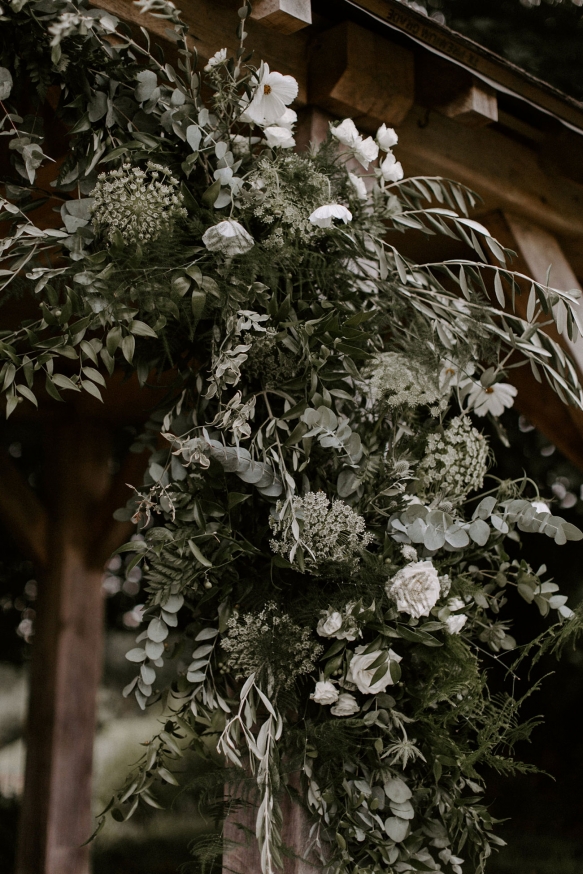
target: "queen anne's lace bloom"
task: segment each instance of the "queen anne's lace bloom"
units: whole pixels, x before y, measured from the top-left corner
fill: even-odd
[[[269,543],[275,553],[288,557],[292,562],[299,545],[303,548],[305,565],[313,572],[321,565],[332,562],[356,564],[359,552],[372,540],[372,534],[366,531],[365,520],[341,500],[336,500],[331,504],[324,492],[309,492],[304,498],[295,497],[292,502],[293,516],[289,515],[279,516],[283,506],[279,501],[276,507],[276,516],[270,518],[270,525],[277,538]],[[294,536],[293,529],[294,516],[299,525],[299,540]]]
[[[420,482],[426,491],[437,492],[455,504],[463,500],[468,493],[481,488],[487,469],[489,447],[486,438],[472,426],[470,419],[466,416],[453,418],[443,434],[431,434],[428,438],[424,457],[419,467]]]
[[[296,678],[314,671],[316,661],[323,651],[323,647],[312,639],[311,628],[296,625],[289,615],[281,612],[274,602],[269,602],[261,612],[232,617],[228,622],[228,633],[221,643],[222,649],[228,653],[226,667],[239,679],[245,679],[254,672],[260,680],[262,676],[271,688],[291,688]]]
[[[126,245],[154,241],[169,231],[176,220],[187,216],[178,182],[164,166],[148,162],[146,171],[128,164],[106,174],[100,174],[93,193],[94,201],[92,212],[95,229],[112,242],[118,232]]]
[[[398,611],[407,613],[413,617],[429,616],[431,610],[437,602],[441,594],[440,582],[436,569],[430,560],[412,563],[403,568],[391,579],[387,582],[386,589],[388,596],[395,601]]]
[[[397,351],[379,354],[370,374],[370,392],[373,402],[382,402],[391,407],[404,405],[412,407],[423,405],[433,405],[436,412],[444,408],[446,401],[440,388],[435,371]]]

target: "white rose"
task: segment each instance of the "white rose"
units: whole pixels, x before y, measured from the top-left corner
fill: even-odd
[[[317,681],[314,692],[309,697],[316,703],[322,705],[328,705],[335,704],[339,698],[339,692],[331,681]]]
[[[354,696],[348,693],[343,693],[339,695],[337,703],[332,707],[330,712],[335,716],[344,717],[350,716],[356,713],[360,709]]]
[[[204,245],[211,251],[219,251],[229,257],[245,253],[251,249],[254,245],[254,240],[240,223],[234,220],[225,220],[207,229],[202,238]]]
[[[289,128],[276,125],[275,125],[264,128],[264,134],[269,147],[291,148],[295,146],[295,140]]]
[[[466,614],[457,614],[455,615],[451,615],[444,620],[445,625],[449,634],[459,634],[466,622],[468,618]]]
[[[333,637],[341,629],[343,622],[340,612],[328,610],[323,616],[318,623],[317,628],[317,634],[323,637]]]
[[[397,609],[414,617],[428,616],[440,597],[440,583],[437,571],[430,560],[411,563],[397,573],[386,585],[387,594],[396,602]]]
[[[333,226],[333,219],[337,219],[346,223],[352,220],[352,214],[347,208],[339,204],[326,204],[313,211],[309,218],[310,222],[315,225],[322,228],[328,228]]]
[[[385,124],[382,124],[377,131],[376,138],[378,144],[382,150],[387,152],[398,143],[398,136],[393,128],[387,128]]]
[[[348,682],[354,683],[363,694],[376,694],[384,691],[387,686],[394,683],[390,670],[390,661],[399,662],[403,659],[391,649],[388,652],[388,657],[387,671],[383,677],[371,686],[371,680],[379,667],[370,668],[381,654],[381,651],[376,651],[364,654],[363,651],[366,647],[362,646],[356,649],[356,653],[352,658],[346,678]]]

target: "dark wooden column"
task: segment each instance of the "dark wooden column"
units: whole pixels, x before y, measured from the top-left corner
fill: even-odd
[[[111,440],[114,423],[78,414],[69,405],[58,419],[40,417],[35,421],[45,432],[45,504],[40,501],[8,458],[0,457],[0,517],[26,556],[35,563],[39,580],[39,594],[30,672],[30,701],[26,736],[27,750],[25,784],[18,842],[17,874],[89,874],[89,848],[82,846],[93,830],[91,806],[91,780],[97,692],[102,666],[103,610],[101,587],[103,565],[113,550],[130,536],[133,525],[112,520],[112,512],[124,503],[128,492],[126,482],[140,483],[148,454],[128,456],[114,480],[111,475]]]
[[[102,568],[96,566],[87,548],[92,544],[94,520],[109,488],[110,433],[104,425],[73,418],[48,428],[46,453],[48,529],[48,561],[39,586],[37,621],[32,653],[25,784],[17,864],[17,874],[85,874],[88,870],[89,849],[82,846],[91,832],[91,784],[96,695],[101,672],[103,614],[101,587]]]

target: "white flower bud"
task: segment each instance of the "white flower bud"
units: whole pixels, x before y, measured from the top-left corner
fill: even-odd
[[[398,143],[398,136],[393,128],[387,128],[385,124],[382,124],[377,131],[376,139],[379,146],[382,150],[387,152]]]
[[[295,140],[289,129],[282,126],[274,125],[265,128],[264,133],[268,146],[272,148],[276,147],[285,148],[291,148],[295,146]]]
[[[234,220],[225,220],[207,229],[202,238],[203,243],[209,251],[217,251],[221,252],[228,257],[232,257],[237,255],[247,253],[254,245],[254,240],[240,223]]]
[[[339,692],[331,681],[320,681],[316,683],[314,692],[309,697],[316,703],[322,705],[328,705],[335,704],[339,698]]]
[[[337,703],[332,707],[330,712],[335,716],[342,717],[346,717],[351,716],[358,712],[360,709],[354,696],[348,693],[343,693],[339,695]]]

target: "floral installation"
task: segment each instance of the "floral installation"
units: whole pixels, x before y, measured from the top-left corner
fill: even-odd
[[[177,782],[173,766],[190,749],[214,763],[219,800],[236,770],[254,787],[262,874],[274,874],[284,864],[280,800],[292,787],[310,820],[310,840],[301,851],[328,874],[461,870],[465,859],[481,872],[500,839],[485,803],[482,769],[521,770],[511,748],[532,729],[518,722],[519,701],[488,692],[485,658],[512,660],[536,651],[510,635],[512,592],[556,620],[535,646],[559,646],[582,626],[555,584],[513,555],[522,532],[541,533],[562,545],[583,535],[516,482],[498,480],[487,471],[494,448],[479,428],[486,416],[504,435],[497,417],[514,403],[511,368],[527,365],[567,402],[583,408],[583,394],[572,362],[540,321],[555,317],[559,332],[573,340],[580,334],[575,294],[547,287],[511,270],[509,254],[470,213],[478,197],[457,182],[433,177],[404,178],[395,131],[383,123],[372,137],[348,118],[331,124],[326,141],[295,153],[297,82],[245,54],[246,1],[238,12],[240,47],[234,54],[221,47],[202,68],[174,5],[166,0],[138,0],[139,10],[163,18],[176,43],[176,67],[154,54],[145,31],[134,39],[115,17],[81,0],[6,0],[0,13],[0,133],[9,142],[13,176],[0,200],[7,233],[2,239],[1,288],[37,297],[40,318],[0,336],[1,383],[8,415],[44,391],[57,400],[67,390],[99,397],[113,371],[136,372],[141,385],[170,372],[173,386],[132,448],[150,453],[145,483],[115,515],[138,523],[142,537],[121,547],[141,566],[148,596],[136,645],[126,654],[138,672],[124,692],[144,708],[162,699],[168,707],[159,732],[98,821],[129,819],[140,805],[156,806],[156,785]],[[49,90],[69,134],[69,151],[54,185],[63,205],[51,228],[34,224],[37,171],[51,162],[50,143],[17,109],[32,80],[42,101]],[[410,229],[456,237],[474,250],[477,259],[416,264],[399,253],[399,235]],[[170,690],[162,690],[156,672],[174,655],[178,674]],[[530,291],[525,320],[512,307],[525,282]]]

